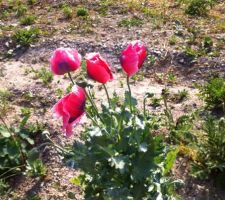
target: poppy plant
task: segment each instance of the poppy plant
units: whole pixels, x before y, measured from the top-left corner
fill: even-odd
[[[122,51],[120,59],[120,62],[123,69],[127,74],[129,77],[135,74],[141,67],[146,59],[147,53],[146,49],[143,43],[139,41],[134,41],[130,43],[127,48]]]
[[[109,64],[103,59],[99,53],[90,53],[86,55],[86,59],[87,69],[88,76],[94,80],[103,84],[104,84],[110,80],[114,79],[113,78],[113,77]]]
[[[53,109],[54,115],[57,117],[61,117],[63,120],[63,128],[65,131],[67,137],[70,137],[72,134],[72,128],[78,123],[85,112],[85,107],[86,97],[84,89],[76,85],[72,87],[72,92],[67,95],[59,100],[54,106]]]
[[[62,75],[69,72],[74,71],[80,67],[81,61],[81,56],[77,51],[76,49],[64,48],[59,48],[55,50],[52,56],[50,61],[51,71],[56,75]]]

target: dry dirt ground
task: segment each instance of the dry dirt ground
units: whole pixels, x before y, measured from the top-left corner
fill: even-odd
[[[0,19],[0,75],[0,89],[8,89],[13,95],[10,104],[11,108],[7,115],[8,123],[16,123],[17,119],[21,114],[21,108],[28,107],[32,109],[32,121],[38,121],[44,124],[53,141],[62,146],[73,143],[71,142],[78,137],[87,122],[85,117],[75,129],[73,138],[67,139],[61,134],[61,122],[52,118],[51,108],[58,100],[57,89],[61,89],[65,92],[69,82],[66,77],[54,76],[52,83],[46,85],[39,79],[35,79],[31,69],[39,70],[43,67],[49,70],[49,60],[52,53],[57,47],[69,47],[76,48],[83,56],[89,52],[100,52],[109,62],[115,72],[115,80],[107,85],[111,95],[115,91],[119,94],[124,91],[125,77],[120,67],[118,57],[120,52],[126,45],[128,41],[139,39],[146,43],[148,50],[148,58],[132,87],[133,94],[137,96],[141,106],[145,92],[151,92],[159,96],[166,83],[172,94],[185,88],[189,93],[188,100],[176,104],[172,103],[173,113],[176,117],[188,111],[193,111],[203,103],[196,96],[198,92],[193,86],[194,82],[200,83],[216,73],[225,76],[225,5],[222,0],[210,13],[208,17],[202,18],[192,18],[183,14],[183,10],[176,6],[174,1],[143,1],[152,13],[150,17],[144,14],[140,2],[118,1],[78,1],[74,0],[68,1],[49,1],[38,1],[34,6],[28,6],[28,14],[37,16],[36,22],[33,26],[41,29],[42,33],[38,41],[28,48],[18,47],[12,44],[11,39],[16,30],[28,28],[19,24],[19,19],[13,11],[5,18]],[[69,191],[75,194],[75,199],[82,199],[82,189],[71,184],[69,180],[80,172],[66,167],[60,155],[54,148],[47,146],[42,153],[43,160],[48,170],[46,178],[42,180],[29,178],[22,175],[11,180],[13,191],[1,199],[26,199],[30,196],[38,195],[41,199],[58,200],[69,199],[68,195]],[[194,200],[207,199],[225,199],[222,193],[218,192],[210,182],[196,181],[188,176],[189,168],[188,158],[179,157],[176,163],[172,175],[185,181],[187,185],[179,193],[186,199]],[[192,45],[194,49],[198,48],[204,36],[209,35],[213,41],[213,52],[217,52],[217,57],[207,54],[200,56],[192,63],[189,56],[184,53],[184,48],[188,45],[186,41],[192,37],[189,28],[194,28],[200,32],[196,38],[196,42]],[[143,23],[128,27],[120,26],[122,19],[138,18]],[[65,19],[62,10],[62,3],[67,3],[73,10],[72,19]],[[177,77],[173,83],[167,83],[161,79],[161,73],[171,72]],[[76,17],[76,11],[79,6],[87,7],[89,14],[87,18]],[[98,101],[104,101],[106,97],[98,84],[94,83],[94,88]],[[148,104],[148,109],[158,113],[163,110],[162,104],[157,109]],[[7,0],[0,2],[2,12],[8,8]],[[171,38],[178,32],[175,44],[171,44]],[[32,101],[25,99],[27,93],[32,94]],[[103,2],[109,2],[105,7]],[[9,55],[11,48],[13,53]],[[72,75],[75,77],[78,73]]]

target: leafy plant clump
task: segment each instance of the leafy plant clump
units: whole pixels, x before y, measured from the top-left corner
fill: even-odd
[[[31,16],[26,16],[21,18],[20,20],[20,24],[22,25],[26,25],[25,26],[34,24],[36,19],[36,16],[30,15]]]
[[[33,125],[27,126],[27,122],[30,115],[26,115],[20,123],[21,124],[17,127],[11,127],[7,126],[5,121],[2,116],[0,119],[3,125],[0,125],[0,178],[0,182],[6,184],[6,182],[9,178],[14,176],[22,172],[27,168],[28,164],[32,163],[32,157],[27,155],[31,154],[30,153],[30,149],[31,150],[34,143],[33,137],[35,133],[40,132],[40,129],[37,129],[37,126]],[[34,169],[34,166],[30,166],[31,169]],[[0,189],[2,187],[1,183],[0,185]],[[3,190],[2,193],[4,192]]]
[[[182,0],[178,1],[181,3],[181,2],[185,4],[186,6],[185,12],[190,15],[195,16],[204,16],[208,15],[209,10],[214,6],[217,1],[218,0]]]
[[[225,79],[223,78],[216,77],[209,80],[209,82],[203,85],[199,86],[200,94],[200,95],[206,103],[206,105],[208,108],[215,109],[220,109],[222,108],[225,113]]]
[[[127,109],[128,103],[129,95],[126,91],[125,96],[125,102],[122,104],[115,95],[111,102],[112,108],[109,110],[106,105],[102,104],[102,112],[99,116],[105,121],[104,126],[99,127],[95,125],[88,127],[82,135],[83,143],[75,142],[71,154],[70,162],[74,162],[77,167],[81,169],[84,173],[76,179],[85,189],[85,199],[89,199],[95,197],[102,199],[108,198],[113,199],[140,199],[144,198],[151,199],[164,198],[166,199],[174,196],[174,191],[178,182],[172,180],[166,176],[170,170],[176,158],[177,150],[167,146],[163,141],[162,136],[153,136],[158,127],[158,119],[150,115],[144,115],[136,111],[136,116]],[[132,97],[133,109],[137,106],[137,100]]]
[[[46,85],[48,85],[52,82],[53,78],[53,74],[48,70],[44,67],[43,67],[39,70],[34,70],[32,67],[32,71],[35,75],[35,77],[33,78],[40,79],[41,79],[41,81]]]
[[[204,179],[205,179],[209,178],[209,176],[214,174],[220,183],[222,183],[225,185],[224,179],[225,175],[225,119],[223,118],[217,120],[209,116],[205,123],[203,129],[204,133],[197,144],[197,148],[198,152],[197,159],[193,166],[192,172],[194,176]]]
[[[89,15],[87,14],[89,14],[87,9],[83,7],[79,7],[77,10],[77,16],[80,17],[84,17]]]
[[[71,19],[73,14],[73,11],[71,7],[67,5],[63,6],[63,7],[62,11],[63,9],[63,13],[66,19]]]
[[[17,44],[24,47],[28,47],[32,44],[37,41],[39,36],[41,32],[40,29],[36,28],[31,28],[27,29],[21,29],[16,32],[12,37],[13,41]]]

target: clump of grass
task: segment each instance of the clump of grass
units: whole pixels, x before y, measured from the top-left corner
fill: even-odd
[[[110,0],[100,0],[99,5],[98,11],[100,15],[105,16],[107,15],[109,7],[114,3]]]
[[[128,18],[127,20],[127,18],[120,21],[118,25],[121,27],[125,27],[129,28],[135,26],[139,26],[143,25],[143,20],[139,19],[141,18],[135,17],[131,17],[133,18]]]
[[[66,19],[71,19],[73,15],[73,11],[71,7],[67,5],[64,5],[62,9],[64,15]]]
[[[174,35],[172,35],[169,39],[169,44],[171,45],[175,45],[177,42],[177,37]]]
[[[180,90],[175,94],[174,95],[171,100],[175,101],[177,103],[183,102],[184,100],[188,99],[189,93],[186,89],[182,89],[184,90]]]
[[[210,9],[214,6],[217,1],[218,0],[191,0],[189,1],[183,0],[180,1],[186,4],[185,14],[186,12],[188,15],[197,16],[207,16]]]
[[[77,10],[76,16],[77,15],[79,17],[84,17],[89,15],[88,10],[87,9],[83,7],[79,7]]]
[[[19,17],[23,16],[27,11],[27,6],[26,6],[22,4],[18,5],[18,7],[16,9],[16,16]]]
[[[44,67],[43,66],[40,70],[36,70],[32,69],[32,72],[36,73],[35,74],[35,78],[37,79],[41,79],[44,84],[47,85],[52,82],[53,78],[53,73],[52,75],[51,71],[48,70]]]
[[[155,108],[161,106],[161,101],[162,99],[161,98],[153,97],[152,96],[151,102],[151,106]]]
[[[31,45],[33,43],[37,41],[39,36],[41,32],[40,29],[36,28],[31,28],[27,29],[21,29],[17,31],[16,32],[12,37],[12,40],[17,44],[21,46],[27,47]]]
[[[213,41],[211,37],[209,36],[205,36],[202,41],[201,45],[203,50],[205,50],[206,53],[211,51],[213,46]]]
[[[20,24],[23,25],[27,26],[25,25],[31,25],[35,23],[36,17],[37,16],[29,15],[31,16],[26,16],[21,18],[20,20]]]

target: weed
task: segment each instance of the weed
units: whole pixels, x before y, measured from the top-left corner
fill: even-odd
[[[169,44],[171,45],[175,45],[177,42],[177,37],[174,35],[170,37],[169,40]]]
[[[27,159],[27,164],[25,173],[27,176],[34,177],[41,177],[41,178],[45,176],[46,176],[46,174],[47,170],[42,161],[39,157],[39,153],[36,148],[33,148],[32,150],[28,152]]]
[[[98,11],[102,16],[106,16],[108,12],[109,6],[111,6],[113,4],[112,0],[100,0],[99,4],[99,8]]]
[[[17,31],[16,32],[12,37],[12,38],[15,43],[20,45],[21,46],[28,47],[32,44],[37,41],[39,36],[41,32],[40,29],[36,28],[31,28],[27,29],[21,29]]]
[[[162,98],[165,106],[164,113],[166,120],[166,122],[165,127],[168,129],[169,133],[169,140],[171,143],[178,144],[188,144],[191,142],[196,141],[196,139],[192,132],[193,128],[193,122],[196,117],[196,113],[192,113],[191,115],[183,115],[180,117],[176,119],[174,117],[171,110],[168,105],[169,92],[167,89],[163,89],[162,92]]]
[[[137,74],[134,75],[134,77],[133,75],[131,79],[134,80],[135,84],[137,81],[141,81],[144,80],[144,72],[141,73]]]
[[[129,28],[133,26],[139,26],[143,25],[143,20],[141,20],[141,19],[137,17],[133,17],[133,18],[124,19],[121,21],[120,21],[118,25],[121,27],[125,27]]]
[[[155,108],[160,106],[161,105],[161,101],[162,99],[161,98],[153,97],[151,100],[151,106],[155,107]]]
[[[199,178],[203,179],[207,179],[211,175],[214,173],[216,178],[218,182],[220,182],[224,184],[225,170],[225,119],[223,118],[222,117],[219,121],[211,117],[208,117],[205,123],[204,122],[202,137],[198,138],[199,140],[197,144],[197,148],[198,152],[197,157],[197,161],[193,164],[192,171],[192,175]]]
[[[166,79],[167,77],[167,82],[172,84],[176,83],[177,80],[177,76],[172,72],[170,72],[168,73]]]
[[[8,10],[6,10],[2,11],[2,13],[0,15],[2,19],[5,19],[9,17],[10,13]]]
[[[189,93],[187,93],[189,92],[185,89],[184,89],[180,91],[179,89],[178,94],[178,98],[179,102],[180,102],[188,98]]]
[[[35,23],[36,17],[37,16],[29,15],[31,16],[26,16],[21,18],[20,20],[20,24],[23,25],[27,25],[25,26],[30,25],[31,25]]]
[[[190,15],[197,16],[206,16],[208,13],[210,9],[215,4],[216,0],[192,0],[188,1],[184,0],[183,1],[187,6],[185,10],[186,13]]]
[[[30,108],[26,107],[22,108],[21,109],[21,113],[23,116],[27,116],[31,114],[31,112],[32,112]]]
[[[225,79],[216,77],[209,80],[209,82],[203,85],[199,85],[198,87],[200,91],[200,95],[202,99],[206,102],[206,106],[209,108],[215,109],[219,109],[222,108],[225,113]]]
[[[211,37],[209,36],[207,36],[203,38],[201,45],[203,49],[204,49],[206,53],[210,52],[213,46],[213,41]]]
[[[73,14],[73,11],[71,7],[67,5],[63,6],[62,10],[64,15],[66,19],[71,19]]]
[[[191,62],[195,62],[195,61],[201,54],[201,52],[190,47],[185,47],[184,51],[185,55],[189,57],[191,61]]]
[[[2,125],[0,125],[0,150],[1,154],[0,161],[0,179],[4,181],[6,181],[8,178],[16,175],[24,170],[25,170],[29,151],[34,144],[34,140],[31,138],[32,134],[36,133],[40,131],[40,129],[37,129],[30,125],[28,127],[27,123],[29,118],[29,115],[25,115],[21,121],[20,120],[19,126],[8,126],[5,121],[5,116],[0,118]]]
[[[5,180],[0,178],[0,194],[5,194],[9,187],[9,185]]]
[[[87,9],[83,7],[79,7],[78,9],[77,7],[77,11],[76,15],[79,17],[84,17],[89,15],[88,10]]]
[[[61,98],[64,94],[63,90],[59,88],[58,88],[55,93],[56,93],[56,96],[57,98]]]
[[[36,70],[32,69],[32,71],[35,75],[36,80],[37,79],[41,79],[44,84],[47,85],[52,82],[53,78],[53,74],[50,72],[52,71],[50,71],[44,67],[43,66],[40,70]]]
[[[215,25],[214,32],[217,32],[215,33],[220,32],[224,32],[225,30],[225,21],[221,20],[223,21],[220,21]]]
[[[21,4],[17,6],[19,7],[16,8],[16,16],[19,17],[23,16],[27,11],[27,7],[25,5]]]
[[[174,94],[170,99],[176,103],[179,103],[187,99],[189,94],[187,90],[185,89],[181,90],[179,90],[178,93]]]

